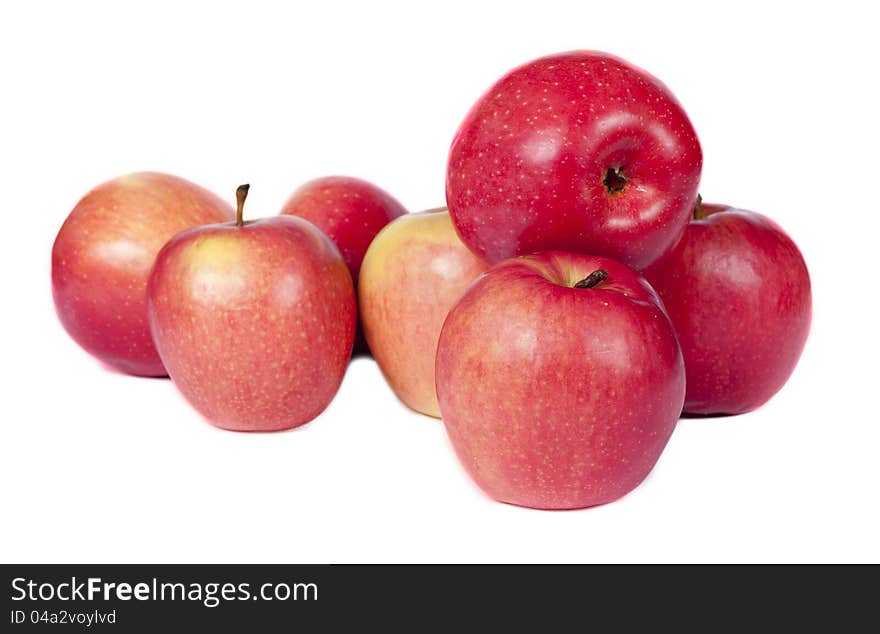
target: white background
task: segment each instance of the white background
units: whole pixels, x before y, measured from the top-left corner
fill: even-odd
[[[301,562],[880,561],[878,369],[878,123],[876,21],[854,3],[836,2],[826,9],[768,3],[569,2],[303,3],[153,3],[4,3],[0,15],[0,191],[3,199],[2,270],[2,438],[0,442],[0,561],[92,562]],[[249,216],[275,214],[295,185],[328,172],[362,176],[386,188],[413,211],[443,204],[445,157],[454,131],[472,102],[501,74],[532,57],[576,48],[606,49],[646,68],[667,83],[684,105],[701,137],[705,157],[703,198],[761,211],[775,218],[802,247],[813,278],[814,324],[803,359],[787,386],[765,408],[737,418],[682,421],[652,475],[639,489],[616,503],[582,512],[538,512],[493,503],[469,482],[449,448],[441,423],[400,406],[370,358],[354,360],[337,397],[323,415],[299,431],[269,435],[234,434],[213,429],[191,410],[168,381],[138,379],[107,372],[71,342],[56,320],[50,295],[49,256],[54,235],[74,203],[93,185],[131,171],[150,169],[176,173],[231,198],[238,183],[250,182]]]

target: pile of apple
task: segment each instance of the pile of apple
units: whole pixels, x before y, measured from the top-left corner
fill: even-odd
[[[142,172],[94,188],[76,205],[57,235],[52,254],[52,284],[58,314],[67,331],[83,348],[113,368],[136,375],[169,376],[189,402],[215,426],[238,431],[275,431],[303,425],[322,412],[338,390],[354,347],[368,347],[399,399],[418,412],[442,417],[455,452],[478,485],[497,500],[539,509],[580,508],[613,501],[638,485],[654,467],[681,414],[741,414],[762,405],[786,383],[805,345],[812,314],[808,268],[793,241],[763,215],[726,206],[703,204],[697,194],[703,158],[697,135],[679,102],[660,81],[618,58],[595,52],[573,52],[537,59],[501,77],[472,107],[451,144],[446,185],[447,208],[409,214],[391,195],[364,181],[343,177],[317,179],[296,190],[277,216],[251,221],[242,216],[248,186],[238,187],[236,209],[211,193],[174,176]]]

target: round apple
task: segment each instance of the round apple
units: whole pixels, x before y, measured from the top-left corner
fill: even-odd
[[[448,162],[446,186],[447,203],[461,239],[474,251],[492,263],[516,255],[558,249],[612,257],[641,270],[669,250],[682,235],[697,191],[703,159],[697,135],[680,104],[665,86],[646,72],[606,53],[577,51],[537,59],[510,72],[489,89],[472,108],[453,139]]]
[[[412,409],[436,417],[440,415],[435,388],[435,355],[442,326],[448,312],[471,282],[487,269],[486,263],[470,252],[457,236],[447,211],[443,209],[402,216],[392,222],[376,236],[364,257],[358,287],[359,307],[363,329],[372,354],[396,395]]]
[[[661,297],[675,327],[683,352],[687,374],[687,390],[684,411],[693,414],[738,414],[752,410],[769,400],[787,381],[794,369],[805,345],[811,323],[811,283],[805,262],[795,243],[774,223],[760,214],[731,207],[698,203],[683,239],[670,254],[646,271],[646,275]]]
[[[52,290],[57,313],[65,329],[82,348],[111,367],[132,374],[146,376],[165,376],[166,372],[154,346],[147,317],[146,296],[147,280],[159,250],[174,235],[193,226],[230,220],[234,217],[232,207],[214,194],[184,179],[160,173],[136,173],[109,181],[93,189],[76,204],[58,233],[52,251]]]
[[[541,509],[578,509],[612,501],[636,487],[653,468],[676,424],[684,398],[685,374],[681,352],[670,322],[654,290],[639,274],[611,259],[564,252],[549,252],[510,259],[493,267],[467,290],[445,320],[437,349],[436,384],[440,408],[451,443],[467,471],[484,491],[499,501]]]
[[[386,191],[364,180],[343,176],[329,176],[312,180],[299,187],[286,202],[280,213],[301,217],[313,223],[334,241],[349,268],[353,281],[357,283],[360,269],[365,253],[376,234],[392,220],[407,213],[406,209]]]
[[[160,252],[148,284],[148,304],[151,329],[160,355],[175,385],[195,408],[217,427],[240,431],[274,431],[303,425],[324,410],[339,388],[351,354],[355,325],[355,298],[350,274],[337,248],[326,235],[306,220],[284,215],[243,223],[242,208],[248,187],[239,188],[238,221],[195,228],[175,236]]]

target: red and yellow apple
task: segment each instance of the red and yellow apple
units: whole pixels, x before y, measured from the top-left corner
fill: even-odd
[[[146,297],[147,280],[159,250],[174,235],[192,226],[231,220],[234,212],[230,205],[209,191],[178,177],[156,173],[136,173],[109,181],[88,192],[75,206],[58,233],[52,251],[52,290],[57,313],[64,328],[82,348],[112,368],[135,375],[165,376],[166,372],[153,343],[147,318]]]
[[[192,405],[215,426],[238,431],[274,431],[295,427],[310,421],[325,409],[339,388],[351,354],[355,327],[355,298],[350,274],[335,244],[310,222],[291,216],[277,216],[243,223],[242,208],[247,189],[244,185],[239,190],[238,221],[193,228],[174,237],[159,254],[148,285],[149,318],[156,346],[173,382]]]
[[[363,260],[358,287],[361,322],[372,354],[395,393],[408,406],[415,410],[435,417],[439,416],[434,377],[435,355],[441,328],[448,312],[470,283],[488,268],[486,263],[470,252],[457,236],[447,210],[441,209],[403,216],[393,221],[375,237]]]
[[[685,372],[681,353],[672,326],[657,295],[643,277],[612,259],[562,252],[549,252],[509,259],[493,267],[467,290],[445,320],[437,349],[436,386],[443,420],[452,445],[466,470],[486,493],[500,501],[540,509],[567,509],[587,507],[613,501],[636,487],[653,468],[675,427],[685,395]]]

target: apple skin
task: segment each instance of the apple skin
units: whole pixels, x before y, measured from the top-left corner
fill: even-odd
[[[193,406],[215,426],[235,431],[276,431],[295,427],[310,421],[325,409],[339,388],[351,354],[355,325],[355,297],[349,272],[334,243],[310,222],[290,216],[278,216],[237,225],[233,222],[194,228],[175,236],[159,253],[148,287],[149,316],[155,343],[174,383]]]
[[[485,262],[473,254],[458,238],[448,212],[443,209],[405,215],[396,219],[383,229],[372,242],[363,261],[358,288],[361,323],[372,354],[398,398],[410,408],[430,416],[439,417],[440,412],[435,389],[435,354],[442,325],[449,311],[471,282],[489,267]]]
[[[656,293],[640,274],[611,259],[564,252],[547,252],[507,260],[494,266],[467,290],[444,322],[437,350],[436,381],[441,412],[452,445],[468,473],[485,492],[499,501],[540,509],[575,509],[611,502],[635,488],[653,468],[675,427],[684,398],[685,374],[681,352],[670,322]],[[599,270],[607,271],[607,279],[592,288],[574,288],[575,284]]]
[[[446,185],[447,203],[460,237],[473,251],[493,263],[512,256],[550,250],[565,250],[611,257],[637,269],[643,269],[673,247],[683,232],[698,189],[703,157],[697,135],[681,105],[663,84],[642,70],[608,54],[591,51],[575,51],[541,58],[514,69],[489,89],[470,110],[454,138],[449,155]],[[613,182],[614,170],[619,170],[626,182]]]
[[[755,409],[771,398],[788,380],[804,348],[811,322],[811,283],[805,262],[795,243],[773,222],[759,214],[722,205],[699,204],[682,240],[669,255],[646,271],[646,276],[660,295],[676,329],[684,356],[687,374],[687,390],[684,411],[690,414],[739,414]]]
[[[406,209],[390,194],[369,182],[357,178],[344,176],[329,176],[311,180],[295,190],[283,206],[281,214],[298,216],[311,222],[324,232],[336,244],[349,268],[353,281],[357,282],[362,261],[371,242],[381,229],[394,219],[407,213]]]
[[[231,220],[234,216],[232,207],[216,195],[186,180],[167,174],[145,172],[124,176],[105,183],[88,192],[75,206],[60,229],[52,249],[52,288],[57,314],[68,334],[85,350],[112,368],[130,374],[144,376],[165,376],[166,372],[153,343],[147,318],[146,295],[147,280],[159,250],[175,234],[194,226]]]

